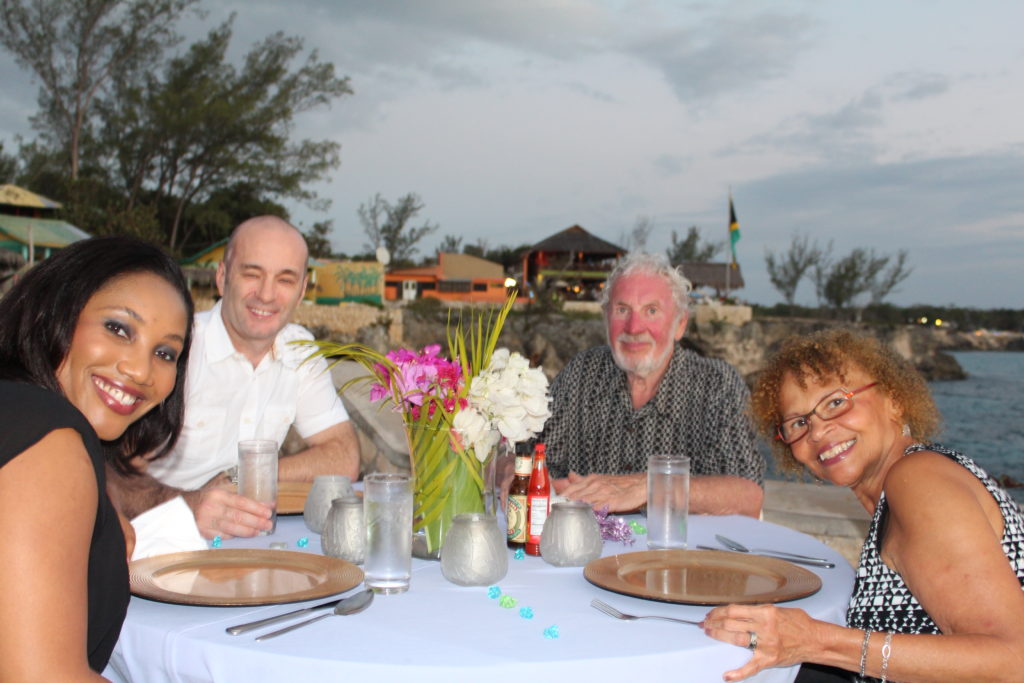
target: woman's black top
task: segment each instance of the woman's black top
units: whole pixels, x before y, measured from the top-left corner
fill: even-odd
[[[129,590],[125,540],[115,511],[106,493],[103,450],[96,433],[82,414],[62,396],[41,387],[8,381],[0,381],[0,412],[6,424],[0,432],[0,467],[4,466],[54,430],[71,427],[80,434],[93,465],[98,493],[98,504],[95,511],[82,511],[95,515],[88,562],[88,617],[87,650],[90,667],[100,673],[105,667],[119,635],[129,600]],[[17,548],[4,546],[2,553],[17,552]],[[49,540],[41,537],[37,542],[44,543]],[[4,590],[18,590],[15,585]]]

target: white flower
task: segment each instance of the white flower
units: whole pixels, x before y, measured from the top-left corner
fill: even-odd
[[[511,444],[530,439],[541,431],[546,420],[550,415],[547,378],[540,369],[530,367],[528,359],[517,353],[510,353],[505,347],[494,351],[487,368],[471,381],[468,393],[469,406],[456,415],[455,426],[467,441],[483,446],[497,438],[484,436],[485,426],[487,430],[497,430]],[[460,420],[462,413],[468,414]]]
[[[475,410],[471,405],[456,413],[453,422],[453,426],[463,439],[467,448],[473,448],[476,456],[482,461],[486,458],[498,438],[492,435],[493,430],[488,419]]]

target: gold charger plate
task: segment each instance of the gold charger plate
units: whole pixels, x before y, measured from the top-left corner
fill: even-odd
[[[364,573],[356,566],[343,560],[316,554],[264,549],[213,549],[158,555],[131,562],[129,566],[131,592],[138,596],[164,602],[192,605],[221,606],[263,605],[302,601],[333,595],[349,590],[363,581]]]
[[[605,557],[590,562],[584,569],[584,577],[591,583],[607,590],[635,597],[673,603],[712,605],[739,603],[773,603],[803,598],[821,589],[821,579],[814,573],[783,560],[761,556],[719,551],[681,550],[651,550]]]
[[[277,509],[278,515],[285,515],[302,514],[304,510],[305,501],[312,487],[312,482],[278,482]],[[232,484],[229,489],[233,492],[237,492],[237,486]]]

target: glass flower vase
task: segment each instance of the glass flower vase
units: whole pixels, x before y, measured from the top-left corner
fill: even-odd
[[[472,451],[462,447],[450,428],[441,420],[406,425],[406,433],[409,444],[414,485],[413,555],[425,559],[438,559],[443,542],[455,516],[461,513],[482,513],[485,509],[485,489],[482,464]]]

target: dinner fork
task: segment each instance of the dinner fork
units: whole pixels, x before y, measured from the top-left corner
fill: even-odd
[[[702,622],[695,621],[678,618],[656,615],[633,615],[624,613],[604,602],[596,598],[591,601],[591,606],[608,615],[615,618],[628,621],[633,621],[639,619],[655,619],[681,623],[696,626],[701,626]]]

